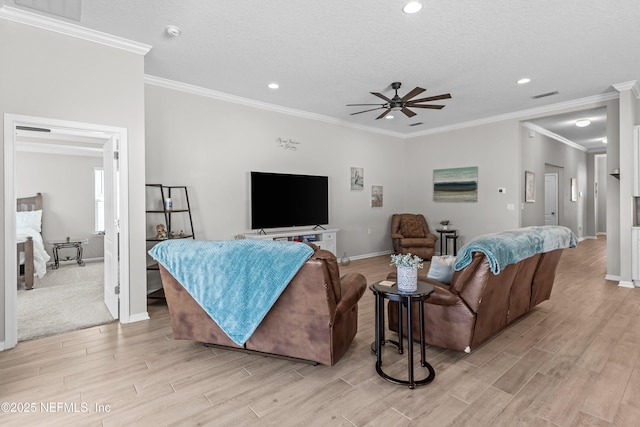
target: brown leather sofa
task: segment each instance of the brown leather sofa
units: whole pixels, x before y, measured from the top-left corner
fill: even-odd
[[[227,347],[254,351],[332,365],[338,362],[348,349],[357,331],[358,303],[366,288],[366,278],[358,273],[351,273],[340,277],[336,257],[330,252],[318,249],[315,245],[311,245],[314,249],[314,253],[293,278],[256,330],[242,348],[230,339],[170,273],[160,263],[160,271],[171,320],[174,339],[185,339]]]
[[[474,252],[471,263],[461,270],[454,273],[450,284],[446,285],[422,276],[419,280],[431,284],[436,291],[424,303],[425,342],[430,345],[468,352],[531,310],[538,304],[549,299],[562,249],[558,249],[550,252],[536,254],[515,264],[510,264],[496,275],[491,272],[488,260],[482,252]],[[398,303],[388,303],[389,327],[392,331],[398,332]],[[414,339],[419,341],[419,316],[413,316]],[[406,308],[403,308],[403,322],[406,323]],[[414,311],[418,311],[418,303],[414,303]],[[407,327],[402,328],[406,336]]]
[[[396,254],[403,254],[410,253],[419,257],[425,260],[431,259],[435,252],[435,244],[437,237],[430,232],[426,219],[422,214],[411,214],[405,213],[403,214],[393,214],[391,221],[391,236],[393,245],[393,249]]]

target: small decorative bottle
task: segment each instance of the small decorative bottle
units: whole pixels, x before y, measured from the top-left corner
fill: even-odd
[[[347,254],[347,252],[344,252],[344,254],[342,258],[341,259],[341,265],[346,266],[348,266],[350,263],[350,259]]]

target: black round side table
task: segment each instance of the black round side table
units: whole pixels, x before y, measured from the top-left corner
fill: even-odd
[[[379,281],[369,286],[375,297],[375,341],[372,346],[372,350],[377,354],[376,371],[383,379],[396,384],[406,385],[413,390],[415,386],[429,384],[435,377],[435,372],[432,366],[426,361],[425,352],[424,329],[424,307],[423,302],[428,299],[434,291],[432,286],[423,282],[418,282],[416,291],[412,293],[399,293],[396,285],[390,287],[381,285]],[[389,343],[395,345],[399,353],[403,354],[402,307],[407,307],[407,327],[408,379],[404,380],[392,377],[384,372],[382,368],[382,344]],[[428,376],[419,380],[415,380],[414,375],[412,320],[413,315],[411,302],[420,302],[419,306],[421,365],[429,371]],[[398,318],[398,341],[385,340],[384,299],[400,303]]]

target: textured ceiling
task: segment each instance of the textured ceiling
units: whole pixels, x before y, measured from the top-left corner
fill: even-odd
[[[611,85],[640,79],[640,2],[636,0],[605,1],[601,0],[563,1],[551,0],[423,1],[424,9],[416,15],[406,15],[400,10],[406,1],[272,0],[201,1],[197,0],[96,0],[82,2],[81,20],[69,22],[154,46],[145,58],[145,73],[265,103],[302,111],[381,131],[410,134],[614,92]],[[350,115],[365,108],[345,106],[352,103],[377,103],[371,91],[393,96],[390,83],[395,81],[401,81],[400,97],[417,85],[427,89],[420,97],[451,93],[452,99],[439,102],[447,106],[441,110],[415,110],[416,116],[410,119],[399,113],[391,120],[375,120],[379,111]],[[163,30],[170,24],[180,27],[183,35],[172,39]],[[559,95],[536,99],[530,96],[557,90]],[[531,77],[531,83],[519,87],[515,81],[524,76]],[[280,83],[280,90],[269,90],[266,85],[273,81]],[[2,3],[20,8],[11,0]]]

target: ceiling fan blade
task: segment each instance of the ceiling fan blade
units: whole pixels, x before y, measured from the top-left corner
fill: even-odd
[[[415,88],[406,94],[401,98],[403,102],[404,101],[407,101],[425,91],[427,89],[419,88],[421,87],[417,87]]]
[[[376,120],[383,118],[393,110],[390,108],[388,108],[385,112],[376,118]]]
[[[349,114],[351,115],[354,115],[367,112],[377,110],[385,108],[383,107],[378,107],[380,108],[376,108],[362,111],[354,113]]]
[[[386,104],[382,104],[378,103],[379,104],[348,104],[345,106],[370,106],[374,105],[383,106]]]
[[[412,117],[416,115],[416,113],[412,111],[405,107],[406,108],[402,108],[401,110],[406,116],[411,118]]]
[[[408,104],[412,104],[422,102],[426,102],[445,99],[450,99],[452,95],[448,94],[443,94],[441,95],[440,95],[424,98],[408,101],[407,102]]]
[[[414,108],[419,108],[436,109],[441,109],[445,107],[444,105],[412,105],[414,104],[410,105],[407,107]]]
[[[387,102],[391,102],[391,99],[390,99],[384,95],[379,93],[371,92],[370,92],[371,94],[376,96],[386,101]]]

